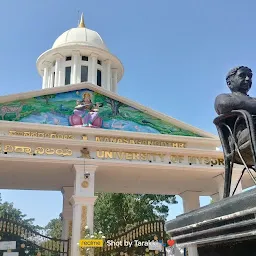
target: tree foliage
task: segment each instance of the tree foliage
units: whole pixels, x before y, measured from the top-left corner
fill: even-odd
[[[34,230],[38,230],[43,228],[34,224],[35,219],[31,218],[27,218],[27,215],[22,213],[20,210],[14,207],[13,203],[7,202],[3,202],[3,201],[0,193],[0,216],[3,216],[8,215],[9,219],[13,221],[17,222],[30,228]]]
[[[148,220],[152,220],[161,219],[166,220],[169,211],[168,204],[177,203],[175,196],[158,195],[140,194],[132,194],[110,193],[99,193],[95,205],[95,231],[102,231],[106,235],[113,234],[119,231],[124,231],[130,228],[134,223],[141,222]]]
[[[94,95],[94,101],[98,103],[102,103],[104,106],[104,103],[109,105],[111,109],[113,117],[114,116],[116,116],[120,114],[119,112],[119,108],[124,105],[123,103],[111,98],[109,98],[101,94],[95,92]]]
[[[161,219],[166,221],[169,211],[168,205],[177,203],[175,196],[169,195],[134,194],[110,193],[97,193],[98,197],[95,204],[94,213],[94,218],[95,232],[102,231],[105,236],[118,232],[127,230],[136,223],[151,220]],[[15,208],[12,203],[2,202],[1,197],[0,198],[0,215],[7,214],[17,221],[31,227],[34,230],[43,228],[34,225],[34,219],[30,219],[18,209]],[[61,238],[62,228],[62,223],[61,218],[54,218],[44,228],[48,237]]]
[[[47,236],[55,238],[61,239],[62,229],[62,223],[61,218],[57,218],[50,220],[50,222],[45,226],[46,234]]]
[[[20,227],[25,228],[25,230],[41,231],[43,228],[39,226],[34,224],[34,219],[32,218],[27,218],[27,215],[21,212],[21,210],[14,207],[14,204],[9,202],[3,202],[3,201],[0,193],[0,217],[2,217],[7,218],[10,222],[8,223],[17,223]],[[13,232],[4,230],[0,230],[0,234],[1,240],[6,241],[16,241],[16,243],[17,249],[20,254],[20,255],[24,254],[24,250],[27,250],[29,256],[30,255],[36,255],[37,250],[38,252],[38,247],[37,247],[31,242],[25,241],[23,236],[16,232]],[[25,244],[26,247],[23,249],[21,248],[21,244]],[[1,256],[1,251],[0,254]]]

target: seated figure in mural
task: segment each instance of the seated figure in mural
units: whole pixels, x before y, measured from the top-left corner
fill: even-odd
[[[70,121],[71,125],[81,125],[85,127],[101,127],[102,125],[102,120],[98,115],[99,108],[100,104],[93,104],[91,100],[91,96],[90,93],[84,93],[83,96],[83,100],[81,101],[77,101],[77,104],[73,112],[75,114],[74,115],[70,117]]]
[[[247,110],[250,114],[255,115],[256,113],[256,98],[251,97],[247,94],[252,85],[252,71],[250,68],[243,66],[238,67],[234,68],[229,71],[226,77],[226,81],[228,86],[232,93],[222,94],[218,95],[215,100],[215,109],[218,115],[223,114],[231,112],[233,110]],[[238,127],[236,137],[238,141],[238,146],[248,141],[249,136],[249,132],[244,123],[241,123]]]

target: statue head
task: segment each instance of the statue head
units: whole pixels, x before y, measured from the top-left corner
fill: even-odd
[[[228,86],[232,92],[240,92],[244,94],[247,94],[250,89],[252,85],[252,70],[249,68],[244,66],[240,66],[234,68],[229,71],[226,77],[226,81]]]

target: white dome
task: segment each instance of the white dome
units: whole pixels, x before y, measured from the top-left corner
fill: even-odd
[[[73,28],[65,32],[56,39],[52,47],[53,48],[55,48],[68,45],[78,45],[76,44],[82,45],[95,47],[100,48],[106,50],[108,50],[105,44],[102,39],[98,33],[92,30],[88,29],[84,27],[79,27],[77,28]]]

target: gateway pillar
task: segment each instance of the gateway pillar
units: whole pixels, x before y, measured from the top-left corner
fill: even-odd
[[[188,191],[183,193],[179,196],[181,196],[183,200],[183,205],[184,213],[186,213],[196,209],[200,208],[199,194],[198,192]],[[197,246],[195,245],[190,245],[192,246],[188,246],[188,255],[191,256],[198,256]]]
[[[79,240],[84,238],[85,225],[89,227],[91,235],[93,232],[94,204],[97,198],[94,194],[95,172],[98,166],[90,165],[74,165],[75,175],[75,179],[74,194],[70,201],[72,205],[73,213],[72,229],[71,250],[71,256],[79,256],[80,254],[79,244]]]
[[[62,239],[65,240],[69,239],[70,235],[71,237],[72,218],[72,207],[69,201],[70,201],[71,198],[73,194],[74,188],[72,187],[63,187],[61,191],[63,195],[63,202],[62,221]]]

